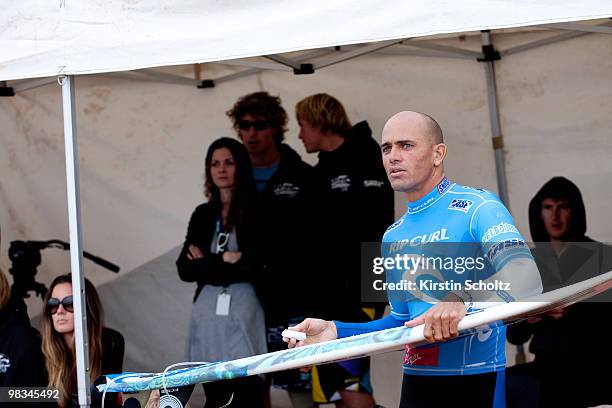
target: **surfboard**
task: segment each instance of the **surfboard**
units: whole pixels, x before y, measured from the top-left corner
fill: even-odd
[[[321,343],[223,362],[210,363],[169,371],[165,373],[128,373],[106,376],[106,383],[98,386],[100,391],[115,392],[131,392],[178,387],[194,384],[268,373],[382,353],[401,349],[406,345],[417,346],[426,342],[423,336],[423,325],[412,328],[398,327]],[[587,280],[517,302],[501,304],[480,310],[466,316],[459,324],[460,335],[471,334],[481,326],[500,321],[507,324],[561,307],[565,307],[577,302],[594,296],[612,288],[612,271]]]

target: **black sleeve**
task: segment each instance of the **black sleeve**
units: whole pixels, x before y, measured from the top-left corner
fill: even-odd
[[[101,368],[102,374],[118,374],[123,372],[123,362],[125,350],[125,341],[123,336],[117,331],[106,327],[103,329],[102,340],[103,351],[102,360],[102,366]]]
[[[186,282],[194,282],[198,280],[198,272],[201,271],[201,260],[190,261],[187,257],[188,249],[190,245],[194,245],[201,247],[202,236],[203,232],[200,230],[205,227],[203,212],[203,207],[199,206],[193,213],[190,219],[184,244],[176,263],[178,272],[180,279]]]
[[[385,231],[395,221],[394,200],[394,194],[384,169],[380,155],[372,156],[367,161],[367,165],[362,166],[359,177],[359,200],[358,205],[361,215],[359,222],[363,223],[360,238],[362,242],[380,242]]]
[[[6,372],[0,375],[0,385],[7,387],[43,387],[47,385],[47,378],[44,358],[41,347],[41,339],[37,330],[29,327],[19,327],[5,334],[13,337],[11,342],[12,346],[10,351],[3,350],[6,354],[1,357],[8,360],[8,366]]]
[[[508,325],[507,330],[507,339],[511,344],[518,345],[526,343],[532,336],[534,331],[534,326],[539,323],[530,323],[526,321],[528,320],[524,320],[519,322]]]

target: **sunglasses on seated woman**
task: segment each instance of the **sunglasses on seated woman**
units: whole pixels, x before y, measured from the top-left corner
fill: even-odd
[[[64,298],[60,301],[59,299],[55,298],[50,298],[47,303],[47,309],[48,313],[52,315],[57,313],[61,304],[65,310],[70,313],[74,313],[73,302],[73,295]]]

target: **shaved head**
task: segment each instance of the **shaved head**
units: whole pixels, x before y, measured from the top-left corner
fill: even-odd
[[[440,126],[433,118],[423,113],[410,111],[403,111],[392,116],[386,123],[383,129],[381,149],[384,167],[394,190],[406,193],[408,201],[414,201],[425,195],[435,187],[444,177],[444,168],[443,163],[446,153],[446,146],[443,141],[443,136]]]
[[[421,112],[409,111],[403,111],[394,115],[387,121],[383,130],[383,135],[388,127],[406,127],[418,129],[422,135],[426,137],[429,142],[433,145],[444,143],[443,133],[437,121],[430,116]]]

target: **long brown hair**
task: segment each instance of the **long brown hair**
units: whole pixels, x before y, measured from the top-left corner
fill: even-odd
[[[72,283],[71,274],[57,276],[53,281],[45,297],[41,324],[42,336],[42,347],[49,379],[48,387],[60,390],[60,407],[66,407],[70,405],[71,394],[76,390],[76,358],[74,350],[76,344],[66,345],[63,336],[54,329],[52,318],[46,306],[55,286],[64,283]],[[90,378],[92,382],[100,376],[102,363],[102,335],[104,315],[101,303],[95,287],[89,280],[85,278],[87,325],[89,352],[89,368]]]
[[[256,193],[252,167],[246,148],[241,143],[234,139],[223,137],[214,141],[208,149],[205,160],[205,193],[211,204],[220,209],[222,208],[219,188],[212,182],[211,167],[213,153],[217,150],[223,148],[227,148],[230,152],[236,165],[236,169],[234,178],[234,190],[230,206],[226,227],[232,227],[243,222],[245,218],[245,214],[252,204],[254,196]]]
[[[0,269],[0,309],[4,308],[4,307],[8,302],[10,298],[10,294],[11,290],[8,280],[1,268]],[[1,230],[0,232],[0,244],[1,242]]]
[[[10,285],[6,276],[2,270],[1,268],[0,270],[0,309],[4,308],[4,307],[8,302],[10,298],[10,294],[11,290]]]

